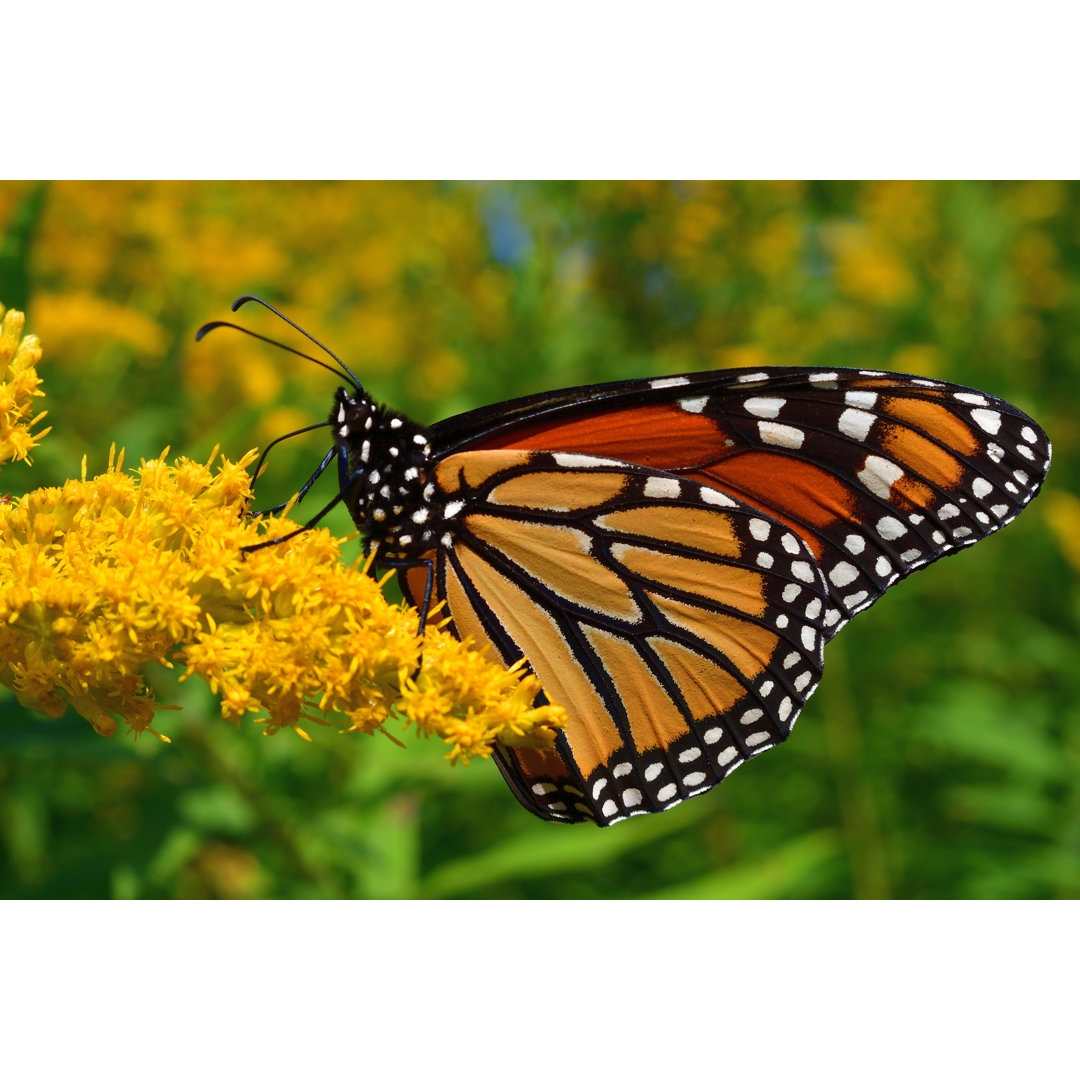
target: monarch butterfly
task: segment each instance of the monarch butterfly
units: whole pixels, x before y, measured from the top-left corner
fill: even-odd
[[[499,746],[496,762],[519,802],[542,819],[610,825],[629,816],[665,810],[718,784],[743,762],[784,740],[822,677],[824,643],[898,581],[931,562],[975,543],[1009,523],[1038,492],[1052,453],[1046,434],[1025,413],[991,395],[935,379],[871,370],[782,367],[717,371],[610,383],[542,393],[456,415],[426,428],[373,401],[345,365],[305,331],[256,297],[240,297],[264,304],[331,356],[352,386],[338,389],[327,424],[335,442],[300,492],[301,498],[333,460],[337,462],[340,492],[304,529],[342,500],[383,566],[399,569],[405,593],[424,617],[434,602],[445,601],[453,632],[485,646],[508,665],[524,657],[551,700],[565,707],[569,720],[550,752]]]

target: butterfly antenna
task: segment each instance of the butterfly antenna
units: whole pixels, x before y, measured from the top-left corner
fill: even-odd
[[[338,370],[320,360],[293,348],[279,341],[257,333],[245,327],[226,321],[219,320],[206,323],[197,330],[195,337],[196,342],[200,341],[211,331],[222,327],[231,328],[296,355],[322,367],[337,377],[341,374]],[[349,372],[354,386],[362,394],[364,389]]]
[[[359,388],[361,384],[355,375],[344,363],[341,359],[312,335],[264,300],[254,295],[246,294],[234,300],[232,308],[234,312],[247,302],[253,301],[263,306],[302,334],[330,356],[339,365],[342,370],[353,382]]]
[[[331,421],[324,421],[295,430],[274,439],[267,445],[258,460],[252,475],[257,481],[266,458],[273,447],[286,440],[294,437],[323,427],[332,426]]]

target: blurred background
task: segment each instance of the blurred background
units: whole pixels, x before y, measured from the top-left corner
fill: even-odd
[[[265,296],[345,359],[375,397],[426,422],[512,396],[588,382],[746,365],[805,364],[888,368],[958,381],[1005,398],[1031,414],[1050,434],[1056,454],[1044,493],[1007,531],[913,576],[829,644],[824,681],[787,743],[676,810],[603,829],[545,824],[521,809],[490,763],[450,768],[439,745],[314,730],[314,744],[223,722],[207,689],[151,671],[158,699],[184,706],[154,721],[173,741],[98,736],[74,713],[53,722],[25,711],[0,687],[0,897],[407,897],[550,898],[691,897],[1080,897],[1080,514],[1076,401],[1080,390],[1080,186],[1060,183],[0,183],[0,304],[21,309],[45,348],[41,371],[52,432],[26,465],[5,466],[0,489],[15,494],[77,476],[84,454],[91,474],[104,470],[113,442],[134,461],[162,451],[204,458],[217,443],[230,458],[326,416],[336,382],[315,365],[225,329],[195,345],[194,331],[246,291]],[[322,431],[278,446],[260,485],[260,506],[283,500],[301,484],[327,449]],[[267,312],[246,307],[236,321],[301,348],[304,341]],[[339,535],[353,532],[344,513],[328,519]],[[329,472],[310,502],[334,492]]]

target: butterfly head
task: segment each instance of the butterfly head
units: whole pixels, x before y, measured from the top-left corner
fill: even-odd
[[[336,443],[347,451],[349,473],[349,489],[345,500],[354,521],[370,542],[378,542],[384,554],[412,557],[432,548],[436,534],[436,513],[431,501],[435,491],[429,475],[432,467],[430,440],[425,428],[402,415],[377,404],[364,393],[350,395],[346,389],[338,388],[330,418]]]

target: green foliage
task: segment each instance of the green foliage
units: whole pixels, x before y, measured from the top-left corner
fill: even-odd
[[[824,681],[785,746],[747,765],[719,788],[662,815],[636,818],[607,830],[542,823],[521,810],[491,765],[450,768],[437,745],[313,732],[314,744],[227,725],[197,686],[158,676],[158,697],[184,707],[158,722],[173,743],[100,737],[75,715],[46,721],[0,696],[0,895],[7,897],[674,897],[1080,897],[1079,518],[1076,404],[1080,362],[1080,187],[1036,184],[565,184],[0,185],[0,302],[24,308],[45,349],[40,369],[54,430],[35,454],[35,467],[5,467],[3,489],[16,492],[77,476],[82,455],[99,472],[110,442],[126,444],[133,458],[171,448],[199,458],[217,441],[230,456],[325,415],[334,384],[322,370],[238,336],[190,340],[200,322],[223,316],[234,294],[262,291],[343,356],[377,396],[427,421],[487,402],[557,386],[747,363],[849,364],[910,370],[963,382],[1011,400],[1044,424],[1056,446],[1046,493],[1005,533],[916,574],[828,646]],[[322,455],[317,433],[280,446],[262,485],[268,504],[296,490]],[[244,312],[246,326],[299,344],[271,319]]]

